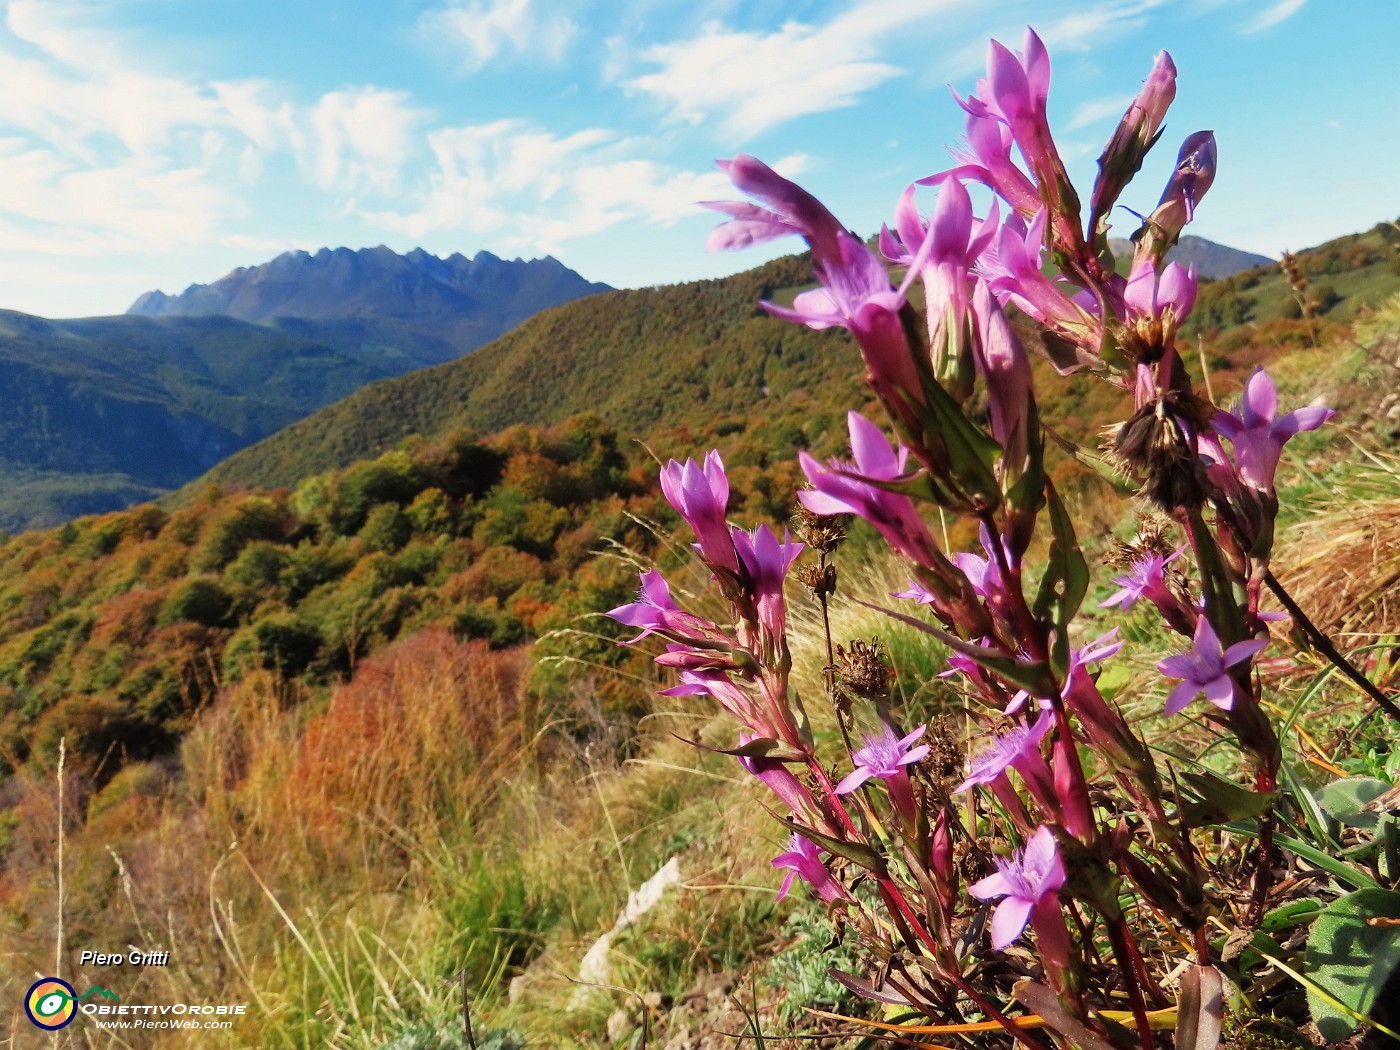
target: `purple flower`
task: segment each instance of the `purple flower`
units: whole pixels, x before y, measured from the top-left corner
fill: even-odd
[[[1228,673],[1228,669],[1252,657],[1267,646],[1267,641],[1251,639],[1235,643],[1222,651],[1221,642],[1203,612],[1198,619],[1194,635],[1194,646],[1192,650],[1165,658],[1156,665],[1159,671],[1167,677],[1181,679],[1169,694],[1165,709],[1167,714],[1176,714],[1202,693],[1215,705],[1225,710],[1232,710],[1235,697],[1235,683]]]
[[[707,250],[737,250],[791,234],[799,234],[808,240],[819,266],[838,255],[837,238],[845,229],[820,201],[752,156],[740,154],[729,160],[720,160],[716,164],[742,191],[758,198],[768,205],[767,210],[748,202],[702,202],[702,206],[730,214],[732,219],[713,230],[706,244]]]
[[[984,253],[978,265],[978,271],[1003,306],[1010,304],[1039,321],[1070,331],[1085,330],[1091,319],[1058,284],[1044,274],[1041,266],[1047,211],[1042,206],[1033,216],[1028,226],[1019,214],[1008,216],[991,247]]]
[[[922,605],[934,605],[938,600],[936,595],[921,586],[918,582],[910,579],[908,590],[899,592],[890,592],[891,597],[911,600]]]
[[[659,691],[659,695],[675,697],[692,696],[710,696],[719,702],[721,706],[741,724],[759,736],[776,738],[778,734],[772,719],[765,714],[749,692],[720,671],[711,669],[694,670],[685,669],[680,672],[681,684]]]
[[[978,81],[976,93],[967,100],[957,99],[969,115],[967,138],[979,163],[956,170],[959,175],[983,179],[1025,217],[1030,217],[1040,203],[1049,208],[1056,248],[1080,256],[1084,246],[1078,219],[1079,203],[1047,125],[1046,108],[1050,78],[1050,59],[1040,39],[1028,28],[1023,52],[1017,56],[997,41],[990,43],[987,78]],[[1034,178],[1034,184],[1012,163],[1002,125],[1007,128]]]
[[[892,263],[916,268],[920,260],[920,245],[927,250],[920,272],[925,289],[925,310],[935,374],[948,380],[959,374],[958,362],[949,359],[969,344],[966,328],[972,299],[971,268],[996,233],[1000,220],[995,200],[985,220],[974,219],[970,196],[958,178],[934,176],[943,184],[929,223],[925,224],[915,205],[915,186],[908,187],[896,208],[897,241],[887,228],[881,228],[880,252]],[[967,383],[971,376],[960,376]]]
[[[725,516],[729,492],[728,480],[718,450],[712,450],[707,454],[703,468],[688,458],[683,466],[673,459],[662,471],[660,477],[662,490],[665,497],[695,532],[701,554],[712,564],[735,571],[738,564]]]
[[[873,777],[890,780],[907,775],[906,767],[924,758],[932,749],[927,745],[909,747],[925,733],[927,726],[920,726],[902,738],[897,738],[893,730],[886,724],[878,734],[865,736],[865,746],[855,751],[851,756],[857,768],[835,787],[836,794],[848,794]]]
[[[1035,910],[1047,901],[1053,904],[1066,877],[1053,833],[1042,824],[1031,838],[1023,851],[1019,851],[1009,860],[998,858],[996,862],[998,871],[969,887],[969,893],[981,900],[1004,898],[994,912],[990,928],[992,945],[997,950],[1003,950],[1021,935]]]
[[[798,498],[808,510],[819,515],[855,514],[869,521],[893,548],[921,565],[933,562],[933,540],[910,498],[881,488],[873,482],[898,480],[905,476],[908,450],[901,446],[896,452],[880,430],[860,413],[852,411],[847,416],[854,465],[835,460],[825,465],[804,451],[799,452],[799,463],[815,490],[802,490]]]
[[[1087,666],[1113,656],[1123,648],[1124,642],[1115,639],[1119,629],[1115,627],[1105,634],[1078,649],[1072,650],[1064,694],[1066,703],[1073,707],[1073,700],[1086,685],[1093,689],[1092,680],[1088,678]],[[1015,695],[1004,711],[1004,715],[1013,715],[1019,711],[1030,697],[1029,691],[1023,690]],[[1039,708],[1044,711],[1052,708],[1051,702],[1045,698],[1039,698]]]
[[[1141,598],[1146,597],[1160,605],[1161,600],[1176,602],[1165,583],[1165,566],[1178,558],[1187,548],[1183,545],[1167,558],[1159,553],[1144,554],[1132,562],[1127,574],[1116,577],[1113,582],[1121,588],[1098,605],[1102,608],[1116,606],[1126,610]]]
[[[742,766],[782,799],[794,813],[800,815],[815,811],[812,796],[785,763],[765,756],[742,756],[738,757]],[[759,738],[755,734],[741,731],[739,735],[739,743],[741,747]]]
[[[1017,725],[1006,733],[994,738],[991,744],[970,760],[968,777],[953,793],[960,793],[975,785],[988,785],[995,781],[1009,769],[1015,768],[1024,775],[1033,768],[1033,775],[1039,776],[1041,768],[1045,763],[1038,747],[1055,719],[1047,713],[1042,713],[1034,723]]]
[[[1130,321],[1157,323],[1165,330],[1175,331],[1193,308],[1197,290],[1197,276],[1194,264],[1184,269],[1177,262],[1168,263],[1159,278],[1150,258],[1140,257],[1134,261],[1123,295]]]
[[[891,397],[902,394],[907,400],[922,401],[922,381],[900,315],[908,289],[932,241],[927,237],[898,290],[892,287],[883,261],[859,240],[843,232],[837,236],[837,255],[815,270],[822,287],[799,294],[789,309],[764,300],[759,305],[775,316],[819,330],[831,327],[846,327],[858,343],[876,389]]]
[[[1277,418],[1277,387],[1260,366],[1247,380],[1237,415],[1221,411],[1213,419],[1214,428],[1233,444],[1238,476],[1247,484],[1261,491],[1271,491],[1284,444],[1296,433],[1318,429],[1334,414],[1333,409],[1317,406],[1304,407]]]
[[[632,644],[653,633],[661,633],[679,640],[714,648],[728,649],[734,643],[713,622],[685,611],[675,604],[667,582],[657,569],[641,574],[641,584],[636,601],[612,610],[606,615],[626,625],[643,628],[641,634],[621,644]]]
[[[785,636],[785,608],[783,588],[787,573],[792,563],[803,550],[803,544],[791,542],[786,529],[781,542],[766,524],[761,524],[750,533],[737,528],[732,529],[732,544],[749,579],[750,592],[754,596],[759,622],[768,631],[770,638],[776,641]]]
[[[992,435],[1004,450],[1003,461],[1004,483],[1009,485],[1024,472],[1030,437],[1029,430],[1034,402],[1032,391],[1033,379],[1030,360],[1002,310],[993,297],[987,285],[979,282],[972,298],[981,338],[975,345],[975,364],[986,384]]]
[[[1217,149],[1213,131],[1201,131],[1188,136],[1180,149],[1176,168],[1169,180],[1158,205],[1144,223],[1144,236],[1139,240],[1135,258],[1147,257],[1158,263],[1170,247],[1176,243],[1181,231],[1194,217],[1194,210],[1213,182],[1217,165]]]
[[[809,884],[822,900],[829,903],[849,896],[847,892],[832,876],[820,858],[818,848],[814,843],[797,833],[793,833],[790,839],[788,851],[773,859],[772,867],[789,869],[775,900],[781,901],[789,891],[796,877],[800,877]]]

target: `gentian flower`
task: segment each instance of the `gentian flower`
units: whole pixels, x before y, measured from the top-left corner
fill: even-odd
[[[925,287],[925,308],[934,373],[956,398],[970,393],[972,378],[969,351],[972,342],[968,329],[968,315],[972,300],[971,268],[998,230],[999,214],[995,200],[985,220],[974,219],[970,196],[958,178],[945,177],[930,222],[925,224],[915,205],[915,186],[908,187],[895,210],[898,240],[883,226],[880,235],[880,251],[891,263],[913,267],[919,263],[919,246],[929,246],[919,274]]]
[[[1176,168],[1170,178],[1157,207],[1145,221],[1135,254],[1135,260],[1145,258],[1158,265],[1172,245],[1176,244],[1182,230],[1194,217],[1194,210],[1213,182],[1217,165],[1217,149],[1213,131],[1201,131],[1188,136],[1180,149]]]
[[[908,450],[901,446],[896,452],[878,427],[857,411],[848,413],[848,425],[854,465],[835,460],[825,465],[804,451],[799,451],[799,463],[815,490],[799,491],[799,499],[808,510],[817,515],[855,514],[869,521],[893,548],[921,565],[933,561],[934,544],[932,537],[910,498],[878,487],[871,481],[892,481],[906,476]]]
[[[1084,245],[1078,219],[1079,203],[1049,130],[1046,111],[1051,69],[1048,54],[1038,36],[1028,28],[1022,53],[1014,54],[996,40],[991,42],[988,55],[988,76],[978,81],[976,93],[966,100],[954,96],[969,114],[968,139],[988,176],[988,184],[1002,195],[1027,218],[1032,212],[1025,198],[1025,177],[1010,175],[1005,140],[973,125],[1006,125],[1034,177],[1034,198],[1050,209],[1057,248],[1081,256]]]
[[[1003,899],[994,912],[990,929],[992,946],[1002,951],[1020,936],[1032,917],[1064,920],[1058,913],[1057,895],[1065,880],[1065,872],[1053,834],[1050,829],[1042,825],[1029,840],[1023,852],[1019,851],[1009,860],[997,858],[998,871],[969,887],[969,893],[981,900]],[[1037,934],[1041,934],[1041,924],[1037,922]]]
[[[712,450],[707,454],[703,468],[688,458],[683,466],[673,459],[661,472],[660,478],[663,495],[688,523],[696,535],[700,552],[710,563],[733,571],[737,569],[738,562],[725,517],[729,491],[728,481],[718,450]]]
[[[1267,646],[1268,641],[1251,639],[1238,642],[1223,650],[1219,638],[1203,613],[1198,619],[1194,636],[1194,649],[1168,657],[1157,663],[1158,670],[1167,677],[1181,679],[1169,694],[1165,709],[1167,714],[1176,714],[1202,693],[1215,705],[1225,710],[1232,710],[1235,697],[1235,683],[1227,670],[1249,659]]]
[[[1127,573],[1117,577],[1112,581],[1121,588],[1098,605],[1102,608],[1116,606],[1125,610],[1131,607],[1137,600],[1146,597],[1160,608],[1164,602],[1174,604],[1178,601],[1166,585],[1165,566],[1180,557],[1186,548],[1184,544],[1168,557],[1156,552],[1143,554],[1132,562]]]
[[[1302,407],[1281,417],[1277,416],[1277,391],[1272,380],[1260,366],[1246,382],[1238,413],[1220,412],[1213,419],[1214,429],[1233,443],[1237,473],[1243,482],[1260,491],[1271,492],[1284,444],[1296,433],[1318,429],[1334,414],[1333,409],[1317,406]]]
[[[1083,647],[1071,650],[1071,654],[1066,684],[1063,691],[1066,703],[1073,707],[1073,699],[1078,688],[1085,684],[1092,686],[1092,680],[1088,678],[1088,666],[1113,656],[1123,648],[1124,642],[1115,639],[1119,629],[1115,627],[1105,634],[1087,643]],[[1018,712],[1030,697],[1029,692],[1022,690],[1015,695],[1002,714],[1012,715]],[[1050,710],[1052,705],[1047,698],[1040,698],[1039,703],[1041,710]]]
[[[792,833],[788,851],[773,859],[772,867],[789,869],[775,900],[781,901],[789,891],[796,877],[800,877],[807,882],[822,900],[829,903],[849,896],[843,887],[834,879],[821,859],[816,845],[798,833]]]
[[[790,309],[764,300],[759,304],[772,315],[819,330],[831,327],[848,328],[859,346],[876,389],[888,397],[921,402],[923,383],[900,316],[907,292],[932,241],[927,237],[898,290],[892,287],[883,261],[861,241],[844,232],[837,236],[838,255],[816,271],[823,286],[797,295]]]
[[[750,533],[737,528],[732,529],[732,546],[749,578],[752,593],[755,598],[759,622],[775,642],[785,636],[785,608],[783,586],[790,566],[803,549],[804,544],[791,541],[787,529],[781,542],[766,524],[761,524]]]
[[[892,728],[885,724],[879,733],[865,736],[865,746],[853,752],[852,756],[857,768],[835,787],[836,794],[848,794],[873,777],[890,780],[907,774],[906,767],[929,755],[931,748],[927,745],[909,747],[925,733],[927,726],[922,725],[902,738],[897,738]]]
[[[928,726],[920,726],[902,738],[897,738],[892,728],[885,724],[879,732],[865,736],[865,746],[851,753],[856,769],[835,786],[835,794],[848,794],[873,777],[884,781],[892,806],[908,826],[912,826],[916,818],[916,805],[907,768],[929,754],[931,749],[928,745],[910,746],[924,734]]]
[[[785,763],[763,756],[752,757],[739,755],[739,763],[751,774],[757,778],[782,799],[795,814],[801,816],[815,813],[816,809],[812,796]],[[758,738],[754,733],[740,731],[739,742],[741,747]]]
[[[740,154],[729,160],[717,160],[717,165],[741,190],[765,202],[767,210],[749,202],[715,201],[701,202],[702,206],[730,214],[732,219],[713,230],[706,244],[707,250],[737,250],[796,233],[808,240],[819,266],[838,256],[837,236],[845,232],[841,224],[820,201],[752,156]]]
[[[817,199],[750,156],[741,155],[718,164],[740,189],[765,201],[772,211],[744,202],[704,202],[704,206],[729,213],[733,218],[713,231],[707,246],[712,249],[741,248],[789,233],[801,233],[812,249],[814,271],[823,288],[800,294],[790,309],[766,302],[760,304],[775,315],[818,329],[833,326],[848,327],[860,346],[876,388],[887,397],[921,398],[922,382],[899,316],[907,289],[923,262],[915,263],[899,289],[892,288],[882,262],[862,242],[851,236]],[[927,237],[915,253],[919,256],[933,245]]]
[[[981,257],[977,269],[1003,307],[1009,303],[1040,322],[1071,332],[1086,331],[1093,320],[1058,284],[1043,273],[1041,264],[1048,211],[1043,207],[1034,214],[1028,226],[1019,215],[1008,216],[991,246]]]
[[[640,575],[641,584],[636,601],[612,610],[606,615],[626,625],[644,628],[640,635],[619,644],[632,644],[654,633],[660,633],[683,642],[700,645],[706,648],[729,649],[735,643],[712,622],[681,609],[673,600],[668,583],[657,569]]]
[[[1044,758],[1039,749],[1040,744],[1053,723],[1053,716],[1043,712],[1034,723],[1017,725],[1007,732],[994,738],[989,746],[971,758],[967,778],[953,792],[960,793],[975,785],[989,785],[1005,774],[1008,769],[1015,769],[1024,776],[1039,778],[1045,765]],[[1043,774],[1048,780],[1048,768]]]

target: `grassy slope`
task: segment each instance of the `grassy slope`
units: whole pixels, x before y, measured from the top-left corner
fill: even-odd
[[[306,475],[387,451],[409,434],[433,435],[461,425],[486,433],[514,423],[551,423],[583,411],[593,412],[631,437],[682,427],[708,429],[732,416],[744,421],[758,415],[787,415],[806,422],[815,408],[850,404],[857,390],[854,349],[844,340],[773,322],[754,305],[757,299],[809,279],[805,257],[790,257],[726,279],[604,294],[544,312],[501,339],[463,359],[369,387],[225,461],[185,490],[192,493],[208,481],[254,487],[291,485]]]

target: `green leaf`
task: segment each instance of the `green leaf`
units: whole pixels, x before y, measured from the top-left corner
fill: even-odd
[[[1260,930],[1266,933],[1275,933],[1311,923],[1324,909],[1324,903],[1314,897],[1290,902],[1265,914],[1260,925]]]
[[[1365,810],[1366,805],[1390,789],[1392,785],[1378,779],[1369,777],[1352,777],[1331,782],[1316,793],[1317,802],[1328,815],[1348,827],[1374,829],[1378,824],[1383,814]]]
[[[885,859],[880,853],[868,846],[839,839],[800,824],[790,818],[782,820],[791,830],[811,840],[834,854],[849,860],[877,876],[883,876],[887,870]]]
[[[1260,793],[1225,780],[1207,771],[1201,773],[1185,771],[1180,776],[1201,798],[1186,802],[1183,808],[1183,818],[1188,827],[1197,827],[1224,822],[1249,819],[1262,815],[1277,797],[1275,793]]]
[[[1400,963],[1400,893],[1370,888],[1346,895],[1327,907],[1313,925],[1305,956],[1308,975],[1317,987],[1308,989],[1309,1008],[1320,1033],[1327,1042],[1345,1041],[1357,1027],[1356,1015],[1368,1016],[1378,1004],[1381,991]],[[1373,919],[1396,920],[1396,925],[1372,923]]]
[[[1052,531],[1052,538],[1045,573],[1041,580],[1034,606],[1035,615],[1041,619],[1050,619],[1057,626],[1052,655],[1054,671],[1062,678],[1067,675],[1069,660],[1068,625],[1079,609],[1088,588],[1089,574],[1087,563],[1078,545],[1072,521],[1050,480],[1046,477],[1044,485]]]
[[[962,408],[938,383],[931,383],[924,390],[926,400],[924,425],[927,441],[941,440],[947,453],[950,472],[959,489],[983,509],[995,509],[1002,495],[992,466],[1003,451],[996,441],[967,417]]]
[[[1375,879],[1365,872],[1353,867],[1304,841],[1287,835],[1276,833],[1274,837],[1274,846],[1287,850],[1300,858],[1332,875],[1337,881],[1357,889],[1376,889],[1381,888]],[[1233,822],[1223,825],[1229,830],[1242,834],[1257,837],[1259,828],[1255,822]]]

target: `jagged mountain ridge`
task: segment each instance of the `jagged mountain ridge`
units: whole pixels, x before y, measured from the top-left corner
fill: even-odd
[[[286,252],[259,266],[239,268],[210,284],[193,284],[177,296],[154,290],[139,297],[126,313],[150,317],[228,316],[258,324],[286,319],[367,323],[371,332],[382,333],[386,326],[421,337],[432,362],[448,360],[498,337],[541,310],[584,296],[610,290],[608,285],[588,281],[553,258],[506,261],[485,250],[470,258],[457,252],[443,259],[417,247],[403,256],[383,246],[355,250],[342,248]]]

